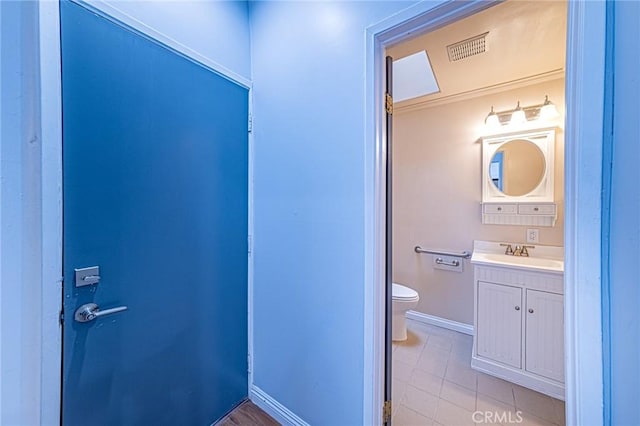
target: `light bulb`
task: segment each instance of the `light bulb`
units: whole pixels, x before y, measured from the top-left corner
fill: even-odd
[[[539,116],[541,120],[549,120],[558,117],[559,113],[555,105],[550,100],[549,102],[548,96],[545,96],[545,100],[542,107],[541,107]]]
[[[500,121],[498,116],[494,111],[494,109],[492,105],[490,113],[488,115],[485,120],[485,125],[488,129],[492,130],[497,129],[500,127]]]
[[[524,123],[527,121],[525,113],[520,106],[520,102],[518,101],[516,109],[513,112],[511,116],[510,123],[512,125],[519,125]]]

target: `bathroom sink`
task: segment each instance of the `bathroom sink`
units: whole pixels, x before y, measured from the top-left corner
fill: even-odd
[[[482,264],[490,266],[498,266],[522,269],[528,269],[551,272],[564,272],[564,261],[559,259],[553,259],[537,257],[524,257],[501,254],[481,252],[474,251],[471,259],[471,263],[478,264]]]

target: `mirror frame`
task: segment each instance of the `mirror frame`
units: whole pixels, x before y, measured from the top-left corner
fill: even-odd
[[[498,135],[482,137],[482,203],[508,202],[527,203],[554,202],[554,182],[555,164],[554,160],[556,127],[552,127]],[[495,153],[503,145],[514,140],[526,140],[537,146],[544,155],[545,163],[545,169],[541,180],[537,187],[530,192],[520,196],[510,196],[500,191],[491,181],[489,170],[491,161]]]

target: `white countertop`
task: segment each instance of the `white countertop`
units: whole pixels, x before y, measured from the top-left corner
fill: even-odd
[[[471,264],[476,264],[497,267],[504,267],[529,271],[536,271],[556,273],[564,273],[564,251],[563,247],[521,243],[507,242],[493,242],[476,240],[474,243],[474,248],[471,260]],[[528,249],[529,257],[508,255],[505,254],[505,247],[499,245],[502,244],[511,244],[514,250],[517,244],[521,246],[524,244],[536,247]]]

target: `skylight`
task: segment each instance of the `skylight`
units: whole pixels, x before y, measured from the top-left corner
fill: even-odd
[[[393,61],[393,94],[394,102],[398,102],[430,94],[439,92],[440,90],[437,83],[426,51],[423,50],[409,56]]]

